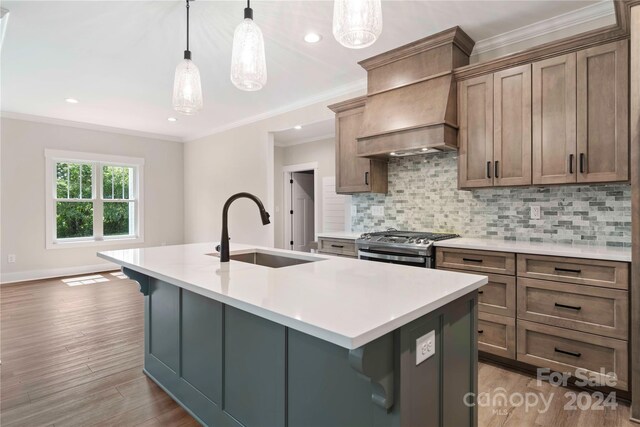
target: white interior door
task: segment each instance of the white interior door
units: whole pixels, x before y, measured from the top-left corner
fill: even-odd
[[[292,212],[291,217],[293,249],[299,251],[310,252],[310,244],[314,239],[314,174],[310,173],[292,172]]]

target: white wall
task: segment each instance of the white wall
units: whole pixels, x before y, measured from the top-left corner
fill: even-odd
[[[270,213],[274,214],[274,159],[273,138],[271,132],[289,129],[298,124],[303,125],[323,120],[331,119],[335,115],[326,106],[335,102],[362,95],[362,91],[348,95],[318,103],[257,122],[199,139],[185,144],[185,242],[219,241],[221,229],[221,212],[224,203],[229,196],[240,191],[247,191],[256,195],[263,201]],[[229,218],[229,233],[232,241],[257,245],[274,246],[274,225],[262,226],[257,209],[250,200],[237,200],[231,208]],[[240,92],[238,96],[251,96]]]
[[[323,223],[322,214],[322,193],[321,188],[322,182],[322,178],[328,176],[335,176],[335,138],[322,140],[285,147],[276,147],[276,158],[274,172],[274,183],[275,189],[274,193],[275,213],[274,217],[275,247],[279,248],[283,248],[283,242],[284,218],[285,213],[283,209],[283,167],[299,164],[314,162],[318,163],[317,179],[318,187],[314,196],[318,214],[318,218],[316,222],[319,226],[315,233],[321,232]]]
[[[183,190],[183,144],[179,143],[114,133],[12,119],[2,118],[0,135],[1,179],[1,206],[0,213],[1,245],[0,250],[2,282],[33,279],[93,270],[99,265],[110,265],[95,256],[97,251],[139,246],[135,245],[54,249],[45,249],[45,149],[56,149],[140,157],[145,159],[144,176],[145,246],[182,243],[184,235]],[[17,263],[7,263],[7,254],[16,254]]]

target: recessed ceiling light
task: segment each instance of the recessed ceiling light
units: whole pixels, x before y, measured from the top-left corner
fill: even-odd
[[[293,127],[295,128],[294,129],[298,130],[302,129],[302,126],[301,125],[297,125]]]
[[[391,152],[390,155],[392,156],[396,156],[396,153],[395,152]]]
[[[322,36],[316,33],[312,32],[308,33],[304,36],[304,38],[305,42],[310,43],[315,43],[319,42],[322,38]]]
[[[65,100],[67,103],[76,104],[79,102],[77,99],[73,98],[65,98]]]
[[[166,119],[170,122],[176,122],[177,120],[177,118],[173,117],[169,117]]]

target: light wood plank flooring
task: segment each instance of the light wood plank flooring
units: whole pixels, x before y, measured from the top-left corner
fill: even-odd
[[[137,285],[118,272],[27,283],[0,288],[0,422],[2,427],[19,426],[193,426],[198,425],[189,415],[142,373],[143,353],[143,297],[138,291]],[[532,426],[639,427],[628,421],[629,407],[621,404],[616,411],[563,411],[565,390],[545,384],[537,386],[534,378],[481,362],[479,374],[480,392],[498,392],[501,386],[508,394],[513,392],[554,393],[555,397],[547,413],[539,413],[543,403],[526,411],[524,407],[479,407],[479,427],[497,426],[518,427]]]

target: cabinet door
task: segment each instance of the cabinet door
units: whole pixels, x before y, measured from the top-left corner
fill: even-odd
[[[494,73],[494,186],[511,186],[530,185],[532,180],[531,114],[531,65],[529,64]]]
[[[459,188],[489,187],[493,185],[493,75],[487,75],[463,81],[458,84],[459,100],[459,155],[458,159],[459,165]]]
[[[577,142],[579,172],[577,182],[597,182],[624,181],[629,179],[628,102],[628,42],[625,40],[587,49],[577,52]]]
[[[576,52],[570,54],[538,62],[533,64],[532,99],[533,165],[533,184],[559,184],[576,182],[577,178],[576,149]]]
[[[336,189],[336,193],[347,193],[370,192],[371,179],[370,160],[366,158],[361,158],[357,156],[357,137],[361,125],[364,108],[357,108],[336,114],[336,164],[337,168],[336,173],[337,182]]]

